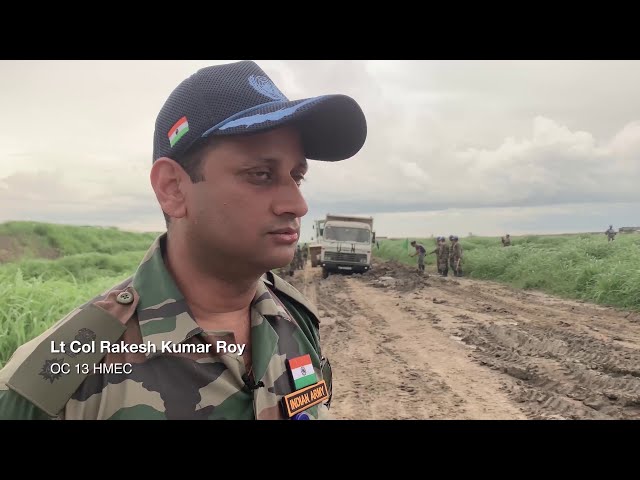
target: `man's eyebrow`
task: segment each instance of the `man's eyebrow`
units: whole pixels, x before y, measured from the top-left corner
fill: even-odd
[[[270,166],[276,166],[282,162],[277,159],[270,157],[264,157],[262,158],[256,158],[246,161],[245,164],[249,165],[262,164],[266,164]],[[308,165],[307,160],[303,158],[303,159],[298,162],[298,164],[293,168],[297,168],[303,170],[305,174],[308,170]]]

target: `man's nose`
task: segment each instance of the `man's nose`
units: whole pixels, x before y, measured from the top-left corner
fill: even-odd
[[[275,198],[273,200],[273,212],[277,215],[291,214],[297,218],[302,217],[308,213],[308,206],[300,188],[293,179],[289,179],[286,183],[279,185]]]

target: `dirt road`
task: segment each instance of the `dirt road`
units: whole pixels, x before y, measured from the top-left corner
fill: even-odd
[[[412,268],[392,262],[378,262],[369,274],[348,276],[334,275],[322,280],[320,268],[307,267],[288,280],[314,302],[320,310],[323,348],[334,369],[334,394],[331,412],[337,419],[640,419],[640,315],[584,303],[564,300],[533,292],[518,291],[498,284],[464,278],[420,277]]]

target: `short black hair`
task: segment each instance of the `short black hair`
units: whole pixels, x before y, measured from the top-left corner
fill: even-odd
[[[207,152],[211,150],[219,142],[219,138],[211,136],[194,143],[185,153],[174,159],[183,169],[189,176],[193,183],[197,183],[205,180],[203,172],[203,161]],[[170,222],[170,217],[163,211],[166,225],[168,229]]]

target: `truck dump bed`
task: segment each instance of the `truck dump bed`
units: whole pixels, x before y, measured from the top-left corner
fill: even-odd
[[[373,229],[373,217],[357,216],[351,216],[339,215],[327,214],[326,218],[326,222],[333,221],[357,222],[368,224]]]

